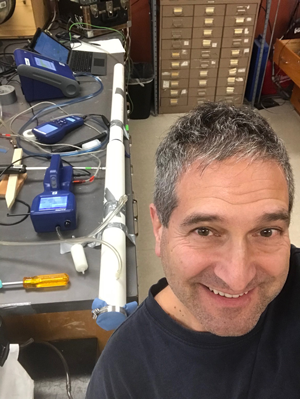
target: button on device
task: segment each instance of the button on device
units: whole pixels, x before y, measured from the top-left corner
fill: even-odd
[[[71,221],[70,220],[66,220],[64,223],[65,228],[66,227],[70,227],[71,223]]]

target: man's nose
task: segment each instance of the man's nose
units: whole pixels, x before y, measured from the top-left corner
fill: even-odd
[[[253,256],[251,249],[245,240],[239,241],[231,242],[226,245],[226,250],[214,270],[217,277],[219,277],[226,285],[229,293],[236,294],[245,292],[252,288],[251,283],[255,276],[256,272],[255,262]],[[222,291],[221,287],[218,288]]]

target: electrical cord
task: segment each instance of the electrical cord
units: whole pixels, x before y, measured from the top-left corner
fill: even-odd
[[[25,214],[23,218],[16,222],[10,223],[6,223],[0,222],[0,225],[3,226],[13,226],[21,223],[27,219],[30,214],[30,212],[31,208],[29,204],[26,203],[26,202],[16,198],[15,201],[21,203],[27,207],[27,214]],[[5,198],[0,198],[0,200],[5,200]],[[18,215],[8,215],[11,216],[20,216]]]
[[[69,399],[73,399],[73,397],[71,391],[71,381],[69,367],[67,362],[65,358],[59,349],[58,349],[52,344],[46,341],[36,341],[32,338],[29,339],[29,340],[24,343],[19,345],[20,349],[26,348],[27,347],[33,343],[44,345],[50,348],[54,351],[56,352],[62,362],[64,368],[66,379],[66,387],[67,395]]]

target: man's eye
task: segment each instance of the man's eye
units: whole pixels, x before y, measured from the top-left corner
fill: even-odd
[[[274,234],[275,230],[273,229],[265,229],[261,231],[260,230],[260,235],[263,237],[270,237]]]
[[[203,236],[208,236],[212,233],[211,232],[209,229],[205,228],[198,228],[195,230],[198,235]]]

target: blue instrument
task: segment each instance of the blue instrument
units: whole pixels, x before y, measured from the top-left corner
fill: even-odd
[[[17,73],[19,74],[23,93],[27,102],[65,97],[75,97],[79,95],[80,91],[80,86],[74,77],[72,72],[68,65],[65,64],[44,56],[21,49],[16,49],[14,52],[15,61],[17,66]]]
[[[84,124],[84,119],[78,116],[72,115],[71,116],[65,117],[49,122],[39,125],[32,129],[33,133],[40,142],[48,144],[53,144],[58,142],[64,138],[65,134],[75,129],[80,126]]]
[[[72,166],[63,166],[60,155],[56,154],[52,156],[50,166],[46,171],[43,184],[44,184],[44,192],[36,196],[32,203],[30,214],[35,231],[39,233],[44,232],[55,232],[58,225],[61,230],[71,230],[76,229],[76,204],[74,194],[70,191],[72,187],[73,170]]]

